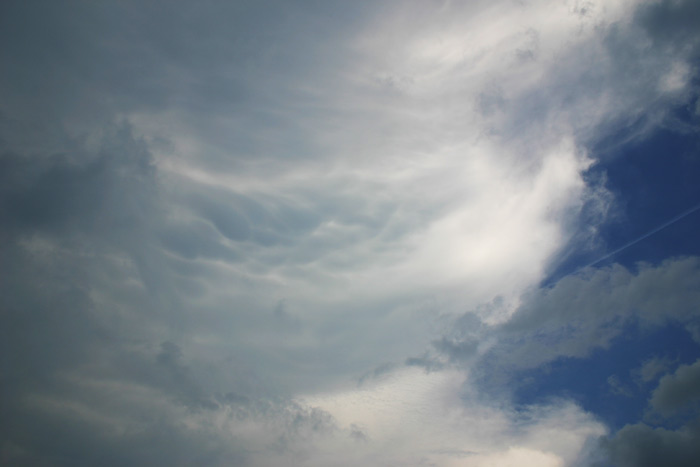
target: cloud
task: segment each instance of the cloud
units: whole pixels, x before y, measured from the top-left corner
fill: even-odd
[[[644,424],[628,425],[623,428],[610,440],[605,442],[604,446],[614,464],[622,467],[631,466],[638,466],[671,465],[680,467],[694,465],[698,453],[698,431],[697,422],[694,422],[678,430],[670,430],[663,428],[652,428]]]
[[[565,277],[550,288],[540,289],[526,298],[511,319],[494,332],[500,341],[491,351],[492,357],[497,359],[497,367],[504,365],[520,368],[533,368],[562,357],[586,357],[595,349],[605,348],[631,323],[638,323],[643,327],[655,327],[673,321],[692,327],[697,320],[695,309],[700,271],[697,257],[668,260],[657,266],[639,264],[636,271],[630,271],[617,264],[604,268],[584,270],[578,274]]]
[[[671,368],[673,362],[669,359],[664,357],[654,357],[642,363],[644,364],[638,369],[633,372],[642,382],[647,383],[653,381],[661,375],[667,373]]]
[[[209,465],[283,465],[291,459],[301,463],[314,452],[316,444],[333,435],[337,430],[331,417],[319,409],[304,407],[290,401],[273,401],[262,399],[246,399],[222,398],[217,405],[194,409],[186,407],[171,398],[170,391],[139,384],[107,379],[90,379],[81,374],[65,378],[69,391],[64,394],[30,394],[22,400],[22,409],[33,418],[30,425],[25,418],[11,426],[21,432],[5,438],[4,454],[7,461],[21,464],[35,461],[61,465],[101,462],[111,465],[172,462],[176,465],[198,463]]]
[[[431,349],[420,361],[436,362],[446,366],[468,368],[474,384],[492,401],[506,401],[515,392],[529,383],[521,377],[527,369],[546,368],[548,364],[573,358],[586,360],[594,351],[608,349],[615,340],[623,337],[632,323],[645,333],[672,323],[681,323],[692,337],[697,319],[698,257],[670,259],[658,265],[639,264],[634,272],[615,264],[608,268],[588,269],[562,279],[554,285],[526,296],[507,322],[488,326],[478,318],[478,310],[450,322],[450,331],[432,344]],[[653,357],[631,372],[642,383],[659,382],[650,398],[646,423],[629,424],[609,437],[601,438],[600,450],[592,442],[581,448],[581,465],[605,465],[609,461],[616,465],[656,465],[661,462],[671,465],[692,465],[693,447],[697,440],[696,422],[691,422],[679,428],[666,424],[695,418],[697,403],[697,363],[679,366],[674,372],[657,379],[673,367],[673,361],[664,357]],[[615,374],[607,379],[611,393],[634,399],[641,389],[628,386]]]
[[[452,323],[452,329],[433,344],[434,351],[454,362],[480,361],[485,372],[503,377],[510,372],[536,368],[560,358],[586,358],[596,349],[606,349],[630,324],[638,324],[644,329],[651,329],[672,322],[684,324],[691,334],[697,320],[695,305],[700,298],[697,292],[700,281],[700,263],[697,257],[670,259],[656,266],[639,264],[636,271],[631,271],[618,264],[598,269],[585,269],[578,273],[566,277],[551,286],[535,290],[523,297],[522,302],[507,322],[487,327],[475,314],[469,313]],[[652,368],[648,367],[644,373],[649,379]]]
[[[652,2],[641,7],[637,14],[639,22],[646,28],[655,40],[667,44],[671,44],[683,42],[694,44],[699,40],[694,33],[694,28],[700,18],[700,9],[696,3],[688,0],[681,1],[663,0],[658,2]]]
[[[533,405],[519,412],[483,402],[469,381],[465,382],[463,372],[451,370],[426,373],[417,368],[407,367],[385,374],[359,388],[341,392],[316,394],[304,397],[304,402],[332,413],[340,426],[362,426],[368,442],[355,448],[341,465],[356,465],[359,458],[374,463],[401,463],[405,465],[435,464],[477,466],[520,461],[534,465],[540,461],[558,465],[572,465],[577,459],[585,443],[605,433],[604,427],[574,404],[564,401],[542,406]]]
[[[677,466],[693,465],[698,453],[697,445],[700,438],[697,401],[698,397],[698,361],[692,364],[678,366],[674,372],[661,378],[649,401],[647,419],[652,420],[656,418],[655,425],[681,420],[681,427],[654,426],[643,422],[626,425],[611,437],[601,439],[600,446],[607,459],[616,465],[625,466],[641,466],[662,464]]]
[[[549,363],[569,358],[586,359],[595,351],[606,349],[634,323],[645,333],[675,322],[683,325],[693,337],[697,318],[695,308],[698,277],[698,257],[668,260],[656,266],[640,263],[634,272],[617,265],[606,268],[584,270],[526,297],[508,322],[487,326],[471,313],[453,322],[451,332],[433,343],[431,357],[435,361],[469,368],[478,387],[487,388],[493,400],[502,400],[528,382],[521,380],[524,370],[546,367]],[[671,465],[692,465],[693,447],[697,440],[696,420],[675,429],[672,423],[696,418],[697,403],[697,363],[679,366],[674,372],[657,379],[673,367],[673,361],[664,357],[653,357],[631,372],[642,383],[659,382],[650,398],[646,423],[628,424],[608,438],[601,438],[601,450],[593,447],[582,455],[582,465],[611,462],[615,465],[656,465],[661,462]],[[632,398],[638,394],[614,374],[607,381],[612,393]]]
[[[484,362],[494,363],[494,373],[536,367],[560,357],[582,357],[612,341],[630,319],[654,326],[671,319],[693,327],[698,291],[698,258],[680,258],[631,270],[618,266],[580,271],[547,288],[537,288],[571,242],[585,244],[607,213],[610,196],[603,184],[591,184],[585,173],[595,162],[592,147],[624,128],[636,139],[667,120],[671,107],[693,97],[697,43],[687,20],[697,9],[690,3],[619,1],[577,2],[322,2],[317,4],[236,2],[173,3],[9,3],[0,7],[0,59],[7,66],[0,80],[0,321],[3,355],[2,457],[10,463],[120,465],[328,465],[418,464],[459,465],[572,465],[606,428],[574,403],[562,399],[516,410],[507,399],[488,401],[476,383]],[[686,378],[681,369],[658,388],[659,395]],[[659,376],[647,365],[641,378]]]
[[[500,453],[490,456],[484,456],[473,465],[486,466],[497,466],[501,467],[518,465],[525,466],[536,466],[559,467],[565,465],[561,459],[554,455],[533,450],[518,448],[511,448],[504,453]]]
[[[619,378],[615,375],[611,375],[607,380],[610,387],[611,392],[616,395],[619,395],[629,397],[633,397],[634,395],[632,391],[622,383],[620,382]]]
[[[650,403],[653,408],[658,411],[665,414],[671,414],[681,409],[687,409],[690,404],[697,401],[700,397],[700,361],[697,361],[691,365],[682,365],[678,367],[674,373],[664,376],[659,382],[658,386],[653,393]]]

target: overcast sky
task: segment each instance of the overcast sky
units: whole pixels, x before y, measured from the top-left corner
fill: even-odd
[[[0,458],[2,464],[56,466],[534,466],[692,466],[700,456],[700,2],[693,0],[603,0],[155,1],[7,0],[0,5]]]

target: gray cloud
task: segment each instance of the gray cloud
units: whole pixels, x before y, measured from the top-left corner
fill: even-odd
[[[697,25],[700,20],[700,8],[697,3],[690,0],[673,1],[669,0],[664,0],[647,5],[642,6],[637,13],[638,20],[649,32],[654,39],[666,45],[675,45],[683,43],[688,47],[696,46],[698,41],[697,35],[695,34]]]
[[[607,380],[609,387],[610,385],[610,390],[613,394],[628,397],[633,397],[634,395],[633,391],[624,384],[620,382],[619,378],[615,375],[611,375]]]
[[[375,379],[380,378],[390,373],[396,369],[396,365],[391,363],[384,363],[365,373],[358,378],[358,386],[362,386],[366,382]]]
[[[566,277],[550,287],[537,290],[525,296],[519,307],[507,321],[497,325],[487,326],[472,312],[454,322],[453,330],[432,345],[435,351],[453,362],[478,361],[489,378],[506,379],[521,370],[535,368],[561,358],[585,358],[596,349],[605,349],[629,325],[638,324],[645,330],[672,322],[683,323],[691,333],[697,321],[696,306],[700,281],[700,260],[695,257],[668,260],[656,266],[640,263],[634,272],[616,264],[605,268],[584,270],[577,274]],[[650,368],[644,371],[649,379]]]
[[[608,344],[630,318],[654,325],[673,319],[692,326],[698,287],[698,259],[686,258],[628,271],[620,267],[584,271],[547,289],[532,291],[509,322],[493,325],[541,276],[583,217],[600,221],[607,204],[604,187],[588,187],[580,175],[587,165],[582,145],[645,114],[663,116],[670,105],[694,92],[686,82],[696,71],[684,67],[697,48],[686,20],[696,7],[664,3],[608,20],[597,3],[584,11],[555,10],[564,32],[539,19],[544,4],[500,5],[483,13],[503,19],[505,25],[474,39],[463,34],[481,26],[481,4],[309,2],[117,2],[3,2],[0,13],[0,257],[0,332],[3,357],[1,425],[3,462],[22,465],[244,465],[333,464],[347,452],[347,464],[399,463],[463,453],[487,463],[514,442],[527,447],[506,451],[505,459],[573,459],[579,442],[601,428],[574,407],[555,407],[575,440],[564,449],[543,441],[555,417],[543,407],[526,425],[505,410],[468,406],[476,415],[452,421],[456,434],[448,447],[435,423],[428,434],[412,430],[444,400],[466,411],[448,372],[492,359],[496,371],[534,367],[562,356],[580,357]],[[359,408],[407,368],[387,362],[405,362],[411,376],[397,384],[399,430],[417,454],[410,459],[375,441],[390,431],[361,420],[339,421],[335,414],[301,402],[304,396],[358,391]],[[460,445],[484,419],[490,423],[483,453]],[[687,31],[678,35],[668,25],[682,17]],[[653,54],[636,41],[652,37]],[[478,310],[455,320],[446,317],[466,309]],[[518,30],[524,16],[532,23]]]
[[[658,386],[653,393],[650,403],[654,409],[664,414],[672,414],[682,409],[686,409],[694,403],[700,400],[700,360],[691,365],[682,365],[677,368],[674,373],[664,376],[659,382]]]
[[[496,400],[501,400],[520,380],[521,370],[542,367],[559,358],[585,358],[596,349],[604,349],[632,323],[648,330],[674,322],[684,324],[692,336],[697,320],[696,306],[700,271],[697,257],[668,260],[656,266],[639,264],[634,272],[617,265],[593,270],[585,270],[561,280],[551,287],[537,291],[527,296],[509,320],[499,325],[487,325],[477,318],[478,312],[468,314],[453,322],[453,330],[432,344],[429,360],[466,366]],[[580,457],[581,465],[680,465],[693,465],[698,437],[697,421],[673,429],[673,423],[697,417],[698,385],[698,362],[691,365],[681,365],[672,373],[662,377],[652,394],[647,412],[648,421],[628,425],[612,435],[590,445]],[[632,373],[642,385],[652,382],[672,368],[673,362],[669,358],[656,357],[646,361]],[[635,396],[637,388],[623,385],[616,375],[610,375],[608,383],[613,394],[629,397]],[[659,426],[650,425],[652,419]]]
[[[605,450],[613,464],[622,467],[630,466],[639,467],[665,465],[677,467],[694,466],[700,452],[698,443],[700,433],[697,420],[687,426],[677,430],[671,430],[663,428],[653,428],[643,424],[628,425],[623,428],[611,439],[603,444]]]
[[[656,266],[640,264],[634,272],[617,265],[595,270],[585,270],[561,280],[553,286],[527,296],[511,318],[503,324],[488,327],[472,314],[461,318],[447,336],[433,344],[434,358],[463,365],[475,360],[478,366],[468,365],[485,387],[498,399],[518,382],[520,370],[539,367],[560,358],[585,358],[595,349],[605,349],[631,322],[647,330],[674,322],[684,324],[692,336],[697,320],[696,304],[700,271],[697,257],[668,260]],[[661,378],[650,399],[647,417],[661,427],[642,422],[628,425],[608,438],[600,439],[599,449],[593,445],[581,458],[582,465],[664,465],[693,465],[698,437],[697,420],[675,429],[673,423],[696,417],[699,385],[697,363],[690,365],[681,365],[672,373]],[[673,362],[667,358],[656,357],[643,362],[641,368],[631,371],[641,384],[653,382],[672,368]],[[607,379],[612,393],[628,397],[635,396],[635,387],[623,386],[617,376],[612,375]],[[474,336],[462,336],[467,329],[482,329]]]
[[[654,357],[644,362],[640,368],[633,370],[632,374],[643,383],[648,383],[656,379],[670,370],[674,362],[670,359],[666,357]]]
[[[697,298],[697,284],[700,278],[698,257],[667,260],[658,266],[640,264],[637,271],[632,272],[618,265],[607,268],[585,271],[580,275],[567,277],[548,290],[544,290],[533,295],[503,328],[504,334],[516,336],[530,335],[534,338],[527,343],[527,338],[522,341],[521,356],[530,355],[528,349],[532,345],[539,349],[530,356],[542,362],[558,356],[582,357],[595,348],[605,348],[630,320],[638,321],[643,325],[660,325],[674,319],[688,325],[695,320],[695,305]]]

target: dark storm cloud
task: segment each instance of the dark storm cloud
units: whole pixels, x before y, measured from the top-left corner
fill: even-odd
[[[128,123],[103,127],[98,142],[71,141],[65,153],[46,154],[5,150],[1,157],[0,234],[2,238],[0,269],[0,323],[3,353],[1,434],[3,462],[20,465],[161,465],[245,465],[246,448],[226,440],[212,426],[194,430],[182,425],[181,418],[215,410],[232,410],[231,402],[219,396],[216,388],[199,382],[200,375],[192,371],[182,347],[170,341],[160,341],[158,327],[178,329],[184,320],[177,298],[191,293],[194,281],[187,274],[180,276],[158,246],[157,238],[171,239],[178,231],[167,226],[161,188],[146,143],[134,137]],[[226,386],[244,394],[252,408],[236,403],[236,416],[243,420],[271,418],[279,427],[274,443],[284,452],[295,449],[296,433],[319,431],[328,418],[285,401],[258,401],[262,393],[245,382]],[[206,237],[188,235],[182,240],[200,254],[228,258],[219,238],[202,227]],[[278,319],[292,319],[282,310]],[[40,130],[32,136],[42,138]]]
[[[0,157],[2,183],[0,205],[0,233],[2,237],[3,305],[4,329],[24,329],[7,337],[14,343],[8,345],[11,350],[21,346],[22,336],[36,336],[37,342],[56,342],[56,348],[47,347],[40,361],[48,361],[62,353],[60,342],[65,341],[67,349],[80,344],[82,332],[88,340],[99,334],[92,329],[89,293],[92,285],[110,274],[109,267],[106,272],[100,268],[110,263],[103,256],[124,254],[133,259],[141,276],[148,276],[149,255],[135,239],[147,239],[150,220],[157,215],[154,174],[147,149],[131,136],[128,126],[111,127],[97,154],[28,155],[4,152]],[[64,329],[68,335],[52,336],[51,329]],[[30,356],[27,362],[18,362],[16,367],[32,368]],[[46,327],[47,334],[31,332],[35,326],[39,329]],[[10,352],[14,357],[22,358],[23,352]]]
[[[291,48],[302,47],[313,48],[317,38],[329,30],[332,23],[320,19],[338,18],[344,12],[336,7],[317,5],[317,10],[301,9],[284,2],[269,2],[265,5],[249,1],[231,3],[207,1],[194,6],[186,2],[130,1],[106,4],[87,4],[70,0],[60,5],[50,1],[34,1],[28,4],[15,2],[3,4],[3,49],[9,68],[3,84],[15,86],[23,100],[33,91],[39,91],[31,102],[38,104],[60,102],[72,106],[71,99],[79,95],[83,105],[89,97],[101,97],[90,105],[146,106],[167,106],[176,91],[184,96],[199,95],[198,100],[184,103],[200,107],[200,111],[220,109],[224,103],[247,98],[253,90],[245,87],[246,79],[261,77],[263,72],[273,69],[289,73],[308,66],[299,55],[287,53]],[[309,27],[304,35],[297,29],[301,23]],[[345,20],[353,19],[352,10],[346,10]],[[116,97],[128,99],[120,104],[112,99]],[[89,83],[92,87],[87,94],[83,86]],[[218,101],[219,105],[212,109],[209,105]],[[313,61],[313,53],[305,56]]]
[[[148,150],[143,142],[134,138],[128,125],[109,126],[97,152],[82,151],[54,154],[25,154],[8,151],[1,155],[0,163],[2,168],[2,202],[0,206],[4,232],[11,235],[34,233],[43,233],[69,236],[74,233],[80,233],[97,238],[103,236],[115,241],[119,240],[120,231],[143,227],[155,213],[153,197],[156,191],[155,173]],[[37,133],[34,137],[41,138],[43,134]]]
[[[691,365],[682,365],[677,368],[673,374],[667,375],[660,379],[657,389],[653,393],[650,403],[654,409],[664,414],[672,414],[684,409],[693,408],[700,400],[700,360]]]
[[[311,105],[313,98],[295,84],[302,80],[311,85],[322,76],[308,76],[309,69],[320,59],[330,65],[339,55],[333,47],[351,24],[358,19],[358,11],[341,2],[309,3],[304,9],[285,2],[202,2],[195,7],[187,2],[133,1],[105,3],[39,1],[27,2],[5,2],[0,17],[0,60],[6,65],[0,80],[4,101],[0,116],[25,124],[45,127],[50,135],[65,129],[80,135],[89,134],[95,123],[107,124],[123,114],[170,112],[213,146],[222,145],[235,148],[235,154],[213,151],[198,155],[198,163],[228,171],[242,159],[268,157],[270,152],[281,153],[292,159],[309,155],[308,144],[299,138],[299,132],[289,128],[289,114]],[[21,133],[5,135],[7,144],[22,143],[56,149],[56,141],[30,140]],[[221,124],[210,121],[217,115],[226,115],[227,122]],[[282,147],[277,140],[280,135],[286,138]]]
[[[151,149],[129,123],[116,123],[124,113],[185,109],[195,121],[200,114],[220,113],[231,106],[251,112],[233,129],[240,155],[263,143],[246,129],[261,122],[273,125],[279,96],[290,92],[277,77],[303,74],[314,54],[297,55],[294,50],[316,48],[314,35],[326,35],[329,24],[288,5],[207,2],[197,5],[151,2],[102,4],[39,2],[6,2],[0,8],[1,60],[5,65],[1,78],[0,139],[0,321],[3,354],[1,431],[3,462],[19,464],[76,465],[244,465],[248,448],[224,440],[206,418],[193,430],[179,420],[214,410],[235,412],[236,419],[276,425],[275,434],[260,439],[281,452],[294,452],[300,436],[334,430],[329,415],[282,400],[265,400],[253,376],[245,374],[252,361],[227,365],[221,355],[210,360],[248,380],[221,385],[201,383],[202,365],[193,370],[190,354],[170,338],[179,336],[186,320],[181,298],[202,295],[201,279],[212,273],[191,259],[240,260],[235,244],[250,241],[268,245],[283,241],[276,232],[305,232],[318,222],[309,210],[278,202],[271,207],[232,192],[194,191],[180,206],[190,217],[174,217],[154,165]],[[298,320],[282,307],[262,320],[285,331],[299,328]],[[319,16],[340,14],[319,5]],[[219,394],[240,393],[236,404]],[[260,91],[263,79],[277,82]],[[305,34],[298,34],[299,23],[307,23]],[[169,141],[152,141],[167,147]]]
[[[178,345],[167,341],[160,344],[160,351],[157,356],[157,364],[162,370],[163,375],[166,380],[162,386],[170,389],[170,391],[179,395],[185,405],[195,407],[200,406],[206,409],[214,409],[219,408],[217,404],[211,400],[207,400],[201,388],[196,383],[190,373],[189,369],[182,361],[182,351]]]
[[[144,338],[144,329],[134,325],[133,312],[157,313],[159,304],[152,296],[129,287],[122,281],[134,279],[151,285],[153,294],[159,293],[159,280],[154,278],[154,256],[143,243],[149,238],[151,224],[158,215],[157,186],[149,152],[144,143],[134,138],[128,125],[108,126],[95,151],[87,147],[64,154],[31,154],[5,151],[0,159],[2,165],[1,248],[0,320],[3,331],[2,431],[4,460],[10,463],[39,463],[47,465],[69,465],[141,463],[147,458],[157,456],[143,439],[126,437],[111,438],[108,432],[96,431],[85,420],[33,405],[30,398],[42,396],[56,399],[55,407],[61,409],[63,399],[80,400],[99,411],[108,401],[94,399],[99,393],[73,390],[64,381],[65,375],[83,368],[110,366],[118,371],[126,362],[131,369],[141,364],[126,348]],[[179,430],[163,425],[151,433],[172,440]],[[127,313],[116,313],[110,306],[114,297]],[[102,295],[102,305],[97,304],[94,294],[98,290]],[[147,317],[136,320],[142,325],[150,321]],[[187,449],[183,448],[178,454],[187,457]],[[104,290],[105,283],[112,283],[111,290]]]
[[[604,449],[613,465],[621,467],[651,467],[656,466],[691,467],[697,464],[697,460],[700,455],[700,430],[699,421],[695,421],[680,429],[672,430],[661,428],[654,428],[643,424],[629,425],[623,428],[611,439],[603,443]]]

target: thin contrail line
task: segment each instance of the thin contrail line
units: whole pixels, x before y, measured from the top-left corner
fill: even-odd
[[[631,241],[611,252],[584,267],[585,268],[593,266],[604,260],[609,258],[645,239],[655,234],[687,216],[700,209],[700,204],[698,204],[671,219],[641,236]]]

